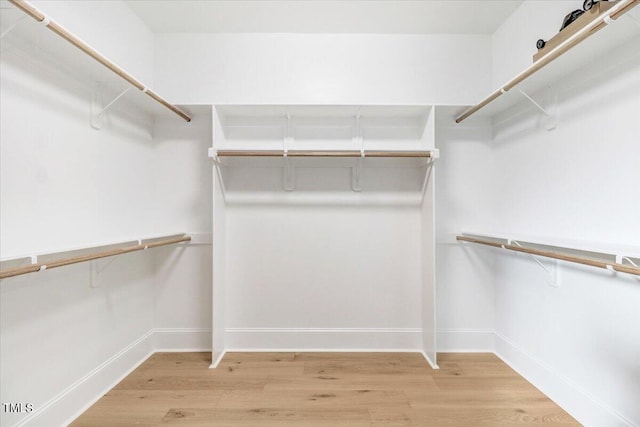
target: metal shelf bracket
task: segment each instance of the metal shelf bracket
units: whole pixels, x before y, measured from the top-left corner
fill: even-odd
[[[291,160],[288,156],[288,148],[293,142],[292,119],[291,114],[287,111],[285,129],[285,134],[283,140],[283,160],[284,164],[283,177],[283,190],[290,192],[295,190],[295,170]]]
[[[363,133],[362,135],[361,117],[359,113],[354,116],[354,128],[355,130],[353,140],[354,145],[360,147],[360,157],[356,160],[355,164],[352,168],[352,191],[357,192],[362,192],[363,168],[363,164],[365,156],[364,144]]]
[[[635,267],[640,267],[640,264],[637,263],[633,261],[630,257],[626,256],[616,255],[616,263],[622,264],[625,259],[629,264],[630,264]],[[640,276],[635,276],[635,279],[639,281],[640,281]]]
[[[556,128],[558,123],[558,118],[557,97],[554,95],[548,94],[547,98],[551,98],[550,102],[546,103],[549,105],[545,108],[543,106],[524,91],[520,88],[516,89],[529,101],[544,115],[543,124],[546,130],[550,131]],[[552,88],[547,88],[550,93]]]
[[[560,287],[560,283],[558,274],[557,261],[555,260],[545,260],[544,264],[539,258],[534,255],[530,254],[524,254],[534,261],[545,271],[546,275],[546,281],[549,286],[554,287]],[[506,244],[521,247],[523,246],[519,242],[514,240],[508,239]]]
[[[96,259],[90,261],[90,280],[89,282],[90,288],[99,288],[101,280],[101,274],[110,264],[114,262],[116,258],[112,258],[104,260]],[[138,242],[140,245],[140,239]]]
[[[96,86],[93,100],[91,104],[91,127],[97,130],[100,130],[103,124],[104,113],[132,89],[131,86],[124,90],[106,105],[102,108],[101,86],[100,82]]]

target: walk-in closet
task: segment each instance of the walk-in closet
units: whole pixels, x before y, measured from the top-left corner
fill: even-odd
[[[441,426],[563,425],[640,426],[640,142],[640,0],[371,1],[137,0],[1,0],[0,11],[0,424],[8,426]]]

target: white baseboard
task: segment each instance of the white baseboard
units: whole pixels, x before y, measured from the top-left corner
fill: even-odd
[[[226,351],[218,352],[213,351],[215,352],[212,352],[212,363],[210,366],[211,369],[215,369],[217,367],[224,357],[226,353]]]
[[[29,415],[18,422],[14,427],[28,426],[32,427],[62,425],[67,425],[80,415],[147,359],[155,352],[178,351],[211,351],[211,330],[195,328],[160,328],[151,330],[100,365],[53,398],[42,405]]]
[[[41,406],[13,426],[39,426],[66,425],[82,413],[156,351],[211,351],[211,334],[209,330],[196,328],[166,328],[151,330]],[[631,421],[579,387],[559,373],[526,352],[501,334],[486,330],[438,330],[438,352],[490,352],[495,354],[584,425],[603,426],[634,426]],[[226,329],[227,351],[358,351],[421,352],[421,329],[260,329]]]
[[[426,352],[422,351],[420,353],[427,362],[431,367],[431,368],[436,370],[441,368],[428,356]]]
[[[439,353],[454,352],[463,352],[467,353],[480,352],[484,352],[493,353],[495,349],[495,334],[493,330],[467,329],[437,329],[437,350]]]
[[[578,386],[560,373],[534,357],[501,334],[495,331],[495,354],[520,375],[530,382],[582,424],[588,426],[606,427],[611,426],[635,426],[633,422]]]
[[[211,351],[212,345],[212,337],[210,329],[200,328],[154,328],[155,352],[190,352]]]
[[[101,397],[149,357],[154,351],[154,330],[150,331],[114,355],[90,372],[57,395],[39,407],[33,412],[13,426],[17,427],[27,425],[48,427],[58,425],[67,425],[85,411]]]
[[[421,329],[417,328],[332,328],[328,329],[310,328],[226,328],[225,333],[225,346],[227,351],[256,351],[260,350],[267,351],[407,351],[421,351],[422,342]]]

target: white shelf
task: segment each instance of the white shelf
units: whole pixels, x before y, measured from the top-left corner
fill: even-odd
[[[464,231],[462,234],[466,236],[474,236],[489,237],[494,239],[527,242],[540,246],[571,248],[580,248],[573,250],[603,254],[611,254],[625,256],[636,259],[640,259],[640,247],[635,245],[597,242],[551,236],[530,235],[521,233],[482,232]]]
[[[595,250],[582,247],[559,245],[552,245],[534,240],[515,239],[514,237],[499,236],[490,234],[471,234],[465,233],[455,238],[459,241],[485,245],[525,253],[537,257],[537,256],[586,265],[640,276],[639,260],[628,252],[623,252],[622,248],[612,251]],[[558,285],[556,274],[542,264],[540,264],[551,276],[550,282],[554,287]]]
[[[50,69],[54,72],[63,72],[68,78],[93,91],[99,82],[104,106],[129,87],[131,89],[117,102],[129,105],[147,114],[180,120],[188,120],[188,116],[180,117],[178,112],[168,108],[180,109],[170,104],[164,105],[149,94],[162,98],[153,92],[152,88],[146,93],[134,87],[119,75],[42,24],[26,14],[22,11],[11,6],[3,9],[0,15],[0,30],[3,32],[14,26],[2,39],[2,52],[3,60],[8,61],[18,59],[23,63],[30,62],[35,67]],[[89,104],[92,99],[86,100]],[[114,105],[114,110],[119,107]]]
[[[53,268],[110,257],[137,251],[141,251],[161,246],[190,242],[191,237],[183,233],[165,235],[89,246],[85,247],[45,252],[3,260],[0,267],[0,278],[5,279],[19,275],[38,272]]]
[[[638,25],[638,9],[637,7],[590,36],[551,62],[474,113],[469,117],[491,118],[500,114],[520,103],[525,99],[519,89],[530,95],[540,94],[545,88],[574,78],[578,78],[590,69],[608,64],[614,65],[640,57],[640,25]],[[461,116],[469,107],[457,110],[456,118]],[[489,96],[476,105],[481,105]]]
[[[438,156],[434,146],[434,127],[433,107],[429,106],[269,105],[237,106],[215,106],[214,123],[214,145],[209,153],[215,160],[228,202],[252,200],[258,203],[265,200],[343,200],[339,194],[357,192],[351,199],[360,202],[377,199],[382,194],[400,193],[413,204],[418,204],[422,198],[422,192],[432,159]],[[283,190],[292,193],[283,196]]]
[[[215,106],[222,138],[217,139],[216,148],[232,150],[247,149],[280,150],[284,148],[292,150],[359,150],[363,147],[368,150],[403,150],[412,151],[432,149],[434,145],[432,136],[427,127],[432,110],[432,106],[385,106],[301,105],[290,106],[278,105],[256,105],[252,106]]]

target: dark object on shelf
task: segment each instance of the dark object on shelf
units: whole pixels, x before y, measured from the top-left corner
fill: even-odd
[[[585,11],[589,11],[595,4],[600,2],[601,1],[608,1],[606,0],[584,0],[583,5],[584,12]]]
[[[577,9],[572,12],[566,15],[561,26],[560,31],[564,30],[566,28],[583,14],[585,13],[585,11],[581,9]]]
[[[536,46],[538,50],[543,49],[546,44],[545,40],[541,39],[540,39],[536,41]]]
[[[582,14],[570,24],[563,24],[564,29],[552,37],[544,41],[544,47],[538,48],[536,52],[533,56],[533,62],[538,61],[548,53],[568,39],[603,13],[614,7],[618,1],[604,0],[588,0],[592,3],[588,4],[586,0],[583,6],[591,8]],[[605,26],[599,26],[593,31],[596,32]],[[566,21],[575,11],[565,17]],[[536,44],[537,48],[540,45]]]

